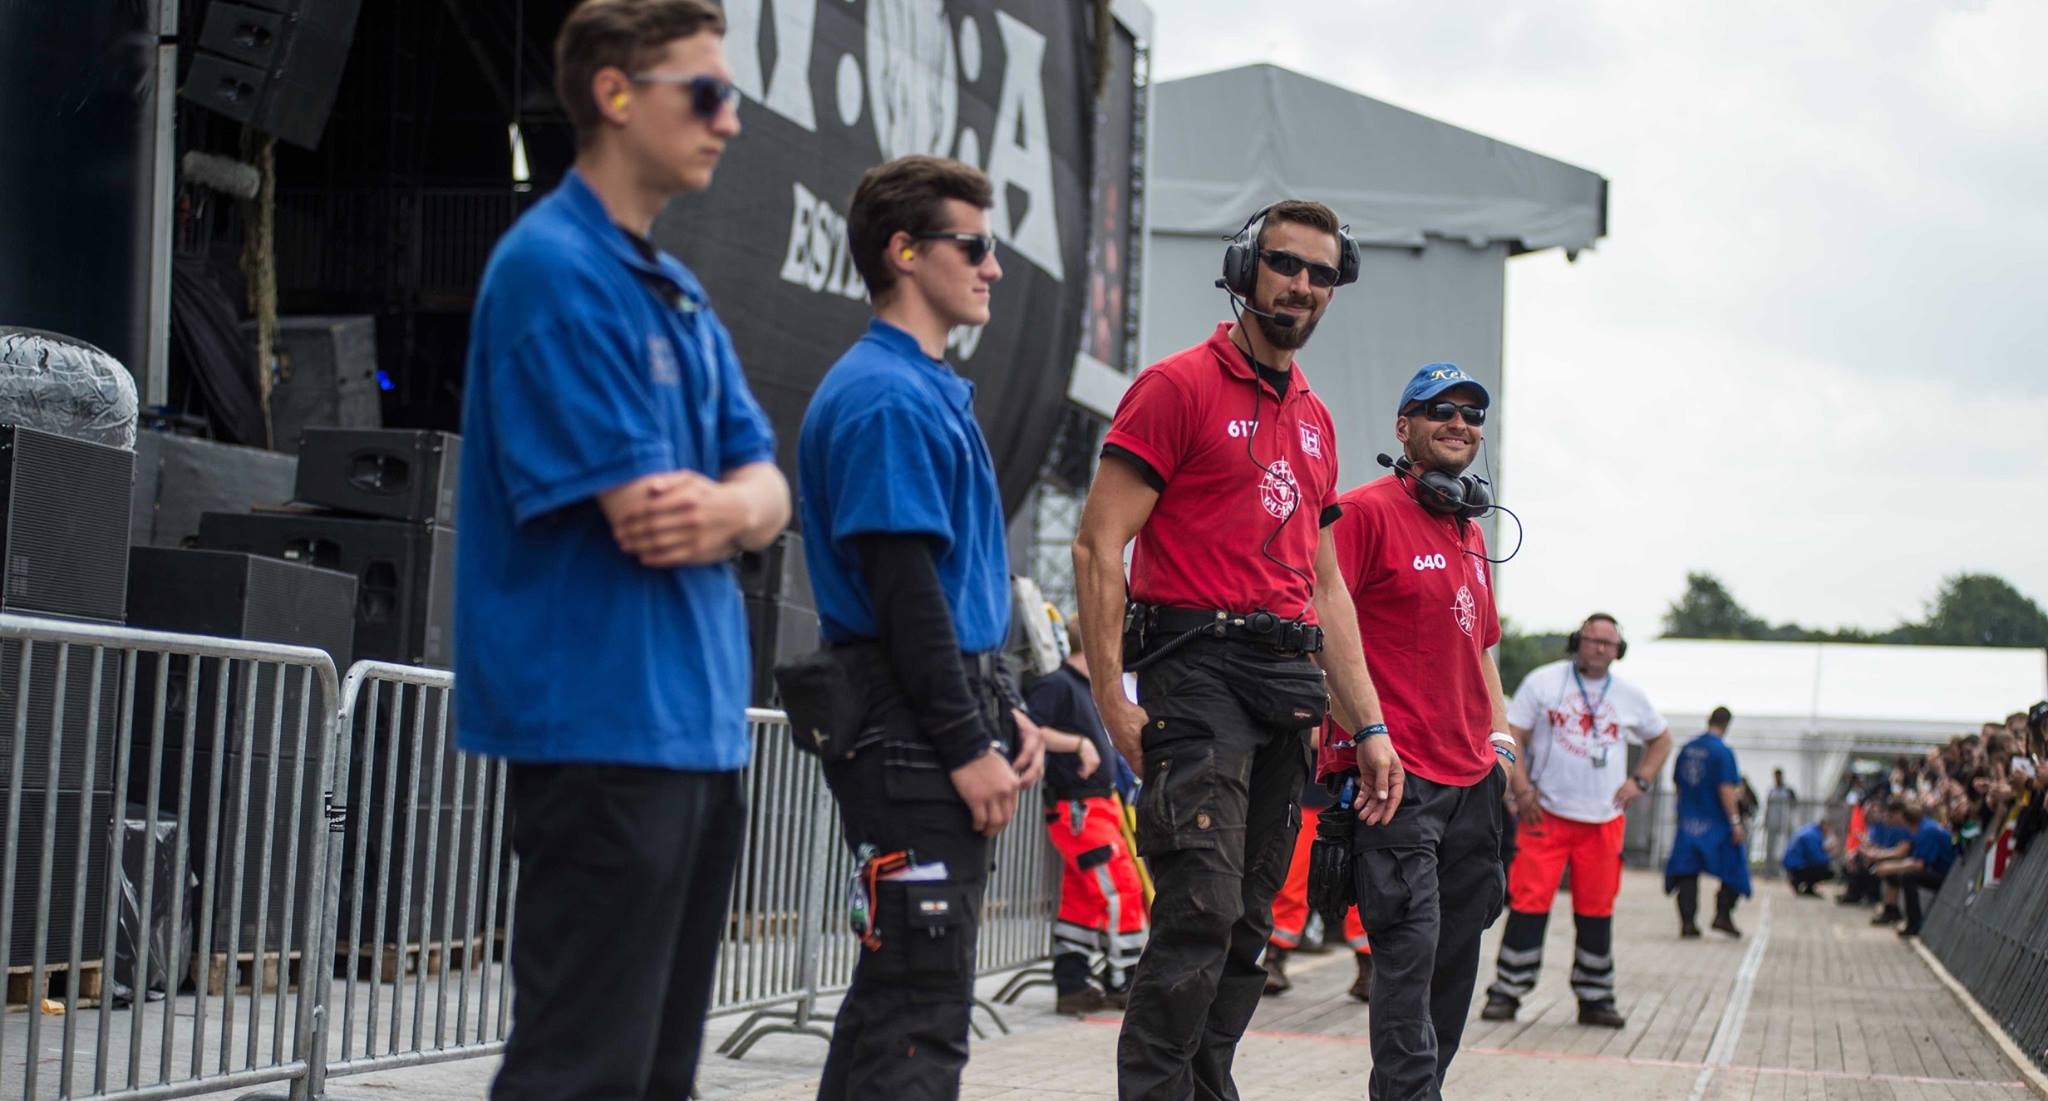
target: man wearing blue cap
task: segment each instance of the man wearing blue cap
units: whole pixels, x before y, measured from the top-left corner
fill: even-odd
[[[1401,394],[1395,426],[1403,458],[1379,457],[1393,474],[1340,495],[1332,530],[1339,565],[1358,617],[1364,653],[1384,710],[1385,724],[1352,733],[1333,723],[1326,726],[1316,774],[1335,790],[1355,774],[1360,744],[1388,737],[1406,774],[1406,795],[1389,821],[1368,823],[1363,796],[1350,807],[1332,806],[1318,827],[1326,852],[1351,868],[1316,878],[1348,888],[1374,950],[1370,1029],[1373,1063],[1369,1091],[1375,1101],[1436,1099],[1461,1038],[1477,974],[1481,933],[1500,915],[1506,892],[1500,852],[1507,770],[1515,759],[1498,669],[1488,651],[1500,638],[1483,533],[1473,522],[1489,503],[1483,480],[1464,474],[1478,453],[1491,400],[1486,388],[1453,364],[1437,363],[1421,367]]]

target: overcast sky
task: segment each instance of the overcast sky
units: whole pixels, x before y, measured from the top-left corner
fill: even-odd
[[[1716,573],[1755,614],[1817,626],[1885,627],[1918,615],[1947,573],[1992,571],[2048,606],[2048,62],[2048,5],[2032,0],[1652,3],[1630,0],[1505,5],[1475,0],[1345,0],[1266,8],[1234,0],[1156,0],[1155,77],[1161,80],[1267,61],[1591,170],[1610,179],[1609,237],[1573,264],[1554,251],[1508,262],[1504,495],[1530,527],[1526,549],[1501,572],[1502,610],[1525,629],[1566,628],[1593,607],[1613,611],[1635,635],[1653,636],[1689,569]]]

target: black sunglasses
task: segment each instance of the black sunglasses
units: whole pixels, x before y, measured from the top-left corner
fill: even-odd
[[[1326,289],[1336,286],[1340,276],[1338,268],[1308,260],[1286,251],[1273,249],[1262,249],[1259,253],[1260,259],[1270,270],[1288,280],[1304,270],[1308,272],[1310,285]]]
[[[969,264],[977,267],[996,247],[995,239],[990,235],[945,231],[936,231],[911,235],[917,240],[941,240],[954,242],[961,247]]]
[[[1445,401],[1419,403],[1409,408],[1404,415],[1421,415],[1434,422],[1447,422],[1455,415],[1462,415],[1465,421],[1472,426],[1480,426],[1485,423],[1487,411],[1486,407]]]
[[[693,114],[707,122],[716,118],[728,104],[736,103],[739,92],[734,84],[717,77],[705,75],[687,76],[676,74],[649,72],[634,75],[631,79],[637,83],[669,84],[687,89]]]

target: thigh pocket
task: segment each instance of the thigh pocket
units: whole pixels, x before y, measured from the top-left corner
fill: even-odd
[[[1215,755],[1213,741],[1205,735],[1168,740],[1148,749],[1145,755],[1145,777],[1137,805],[1139,855],[1146,856],[1190,849],[1217,849],[1216,830],[1220,823],[1216,795]]]
[[[973,903],[981,888],[954,883],[903,883],[905,904],[905,931],[904,958],[907,974],[914,985],[929,990],[951,992],[972,980],[976,916]]]
[[[1407,917],[1413,901],[1413,892],[1396,851],[1383,849],[1356,851],[1357,901],[1360,920],[1368,933],[1375,933],[1399,924]]]

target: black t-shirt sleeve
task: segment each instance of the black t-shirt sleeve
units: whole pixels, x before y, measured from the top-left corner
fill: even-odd
[[[862,572],[875,608],[879,637],[919,726],[948,770],[958,768],[981,756],[995,740],[968,681],[948,603],[938,579],[929,536],[911,534],[869,534],[854,537]]]
[[[1104,444],[1101,453],[1102,457],[1119,459],[1133,466],[1144,482],[1156,492],[1163,492],[1166,484],[1164,479],[1151,464],[1128,449],[1116,444]]]
[[[1071,694],[1061,682],[1062,678],[1055,675],[1048,675],[1035,680],[1025,694],[1026,712],[1037,725],[1071,732],[1076,728],[1073,719]]]
[[[1342,515],[1342,506],[1338,504],[1331,504],[1322,510],[1319,520],[1319,527],[1327,528],[1334,524]]]

